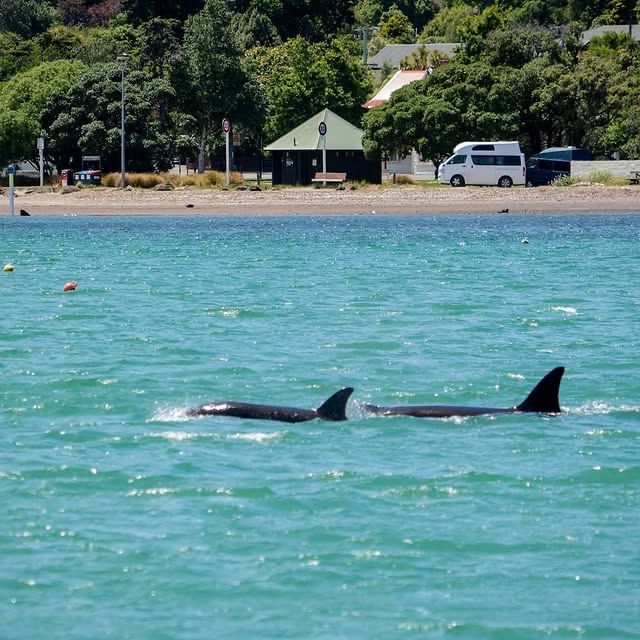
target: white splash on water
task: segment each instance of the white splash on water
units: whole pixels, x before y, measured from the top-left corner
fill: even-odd
[[[567,315],[577,315],[577,311],[574,307],[568,306],[554,306],[556,307],[551,307],[551,310],[554,311],[563,313]]]
[[[187,408],[183,407],[162,407],[157,409],[147,422],[180,422],[187,421],[191,418],[187,412]]]
[[[176,441],[178,442],[191,440],[201,438],[205,438],[218,437],[218,434],[208,434],[192,432],[176,431],[168,431],[164,432],[152,432],[145,434],[148,437],[165,439],[171,441]]]
[[[227,439],[262,443],[279,438],[287,432],[281,431],[277,431],[275,432],[267,433],[263,432],[243,433],[236,433],[228,436]]]

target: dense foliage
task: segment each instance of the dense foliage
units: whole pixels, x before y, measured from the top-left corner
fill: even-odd
[[[58,168],[79,165],[81,154],[101,154],[104,170],[118,170],[123,70],[126,100],[127,164],[128,170],[165,170],[177,156],[199,158],[200,171],[223,143],[220,125],[223,116],[233,119],[235,142],[249,152],[271,141],[326,106],[364,129],[366,153],[374,157],[413,149],[438,163],[460,139],[517,138],[528,153],[556,144],[586,145],[597,154],[640,157],[640,46],[626,33],[610,33],[583,45],[582,30],[604,24],[638,22],[640,0],[232,0],[178,0],[171,3],[143,0],[3,0],[0,4],[0,165],[23,160],[36,161],[36,138],[45,135],[48,162]],[[367,34],[370,54],[391,43],[459,42],[458,54],[449,61],[422,50],[403,63],[406,68],[436,67],[431,75],[400,90],[385,105],[366,111],[362,106],[380,81],[362,64],[362,35]]]

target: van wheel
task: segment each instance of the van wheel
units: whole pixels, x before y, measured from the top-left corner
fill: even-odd
[[[527,180],[526,183],[526,187],[532,187],[534,186],[532,181],[531,180]]]
[[[450,178],[450,183],[452,187],[461,187],[465,186],[465,182],[464,177],[458,174],[455,175]]]
[[[498,181],[498,186],[502,188],[511,188],[513,184],[513,183],[512,179],[508,176],[502,176]]]

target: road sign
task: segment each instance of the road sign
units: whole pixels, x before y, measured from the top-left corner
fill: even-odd
[[[44,148],[44,139],[43,137],[39,137],[37,140],[37,149],[39,150],[43,150]]]
[[[231,123],[230,119],[225,117],[222,121],[222,129],[224,133],[228,133],[231,129]]]
[[[321,136],[325,136],[327,132],[327,127],[325,122],[323,121],[319,124],[318,129],[319,133]]]

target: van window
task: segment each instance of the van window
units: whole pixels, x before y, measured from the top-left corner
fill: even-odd
[[[502,166],[521,166],[521,160],[520,156],[514,155],[507,156],[496,156],[496,164]]]
[[[538,169],[546,171],[550,171],[553,170],[553,164],[551,160],[539,159],[538,160]]]
[[[494,160],[495,156],[485,156],[471,155],[472,162],[476,165],[493,165],[495,164]]]
[[[472,147],[472,151],[494,151],[495,149],[494,145],[490,144],[478,144],[480,145],[475,145]]]
[[[556,171],[563,171],[570,172],[570,166],[571,168],[570,162],[566,161],[555,160],[552,162],[553,170]]]
[[[447,164],[464,164],[466,161],[466,155],[462,154],[458,154],[460,155],[456,155],[449,160]]]

